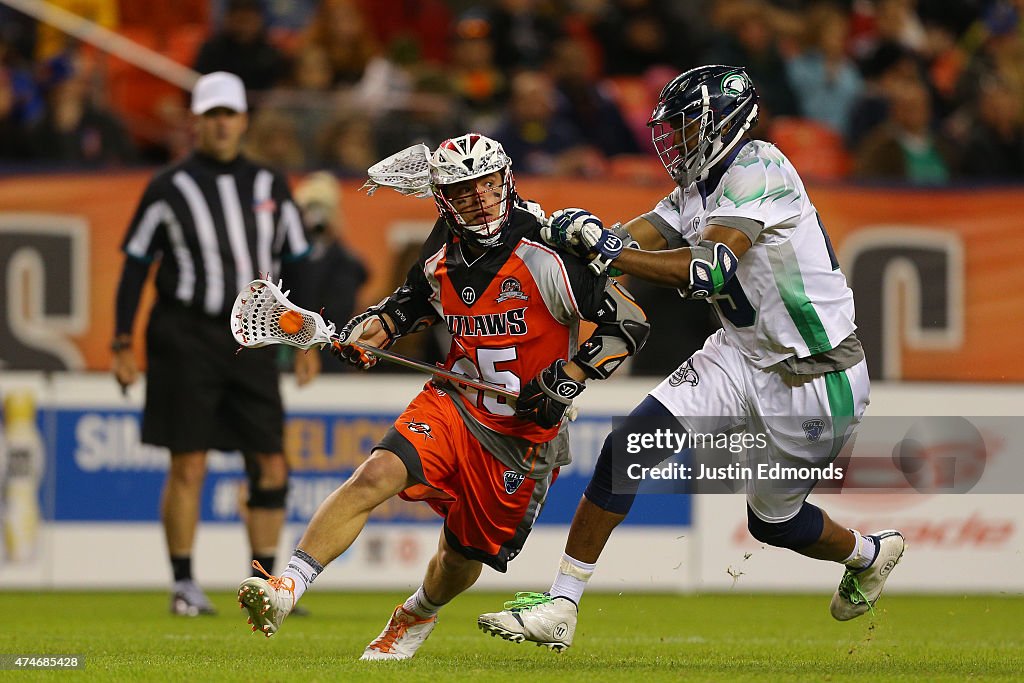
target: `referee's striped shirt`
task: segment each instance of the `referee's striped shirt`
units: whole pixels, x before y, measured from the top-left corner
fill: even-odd
[[[127,255],[147,263],[160,259],[155,286],[162,301],[175,301],[211,316],[228,315],[237,292],[259,275],[279,276],[282,262],[303,257],[309,250],[299,212],[283,175],[239,156],[232,162],[222,163],[199,153],[194,153],[186,159],[158,173],[148,184],[121,247]]]

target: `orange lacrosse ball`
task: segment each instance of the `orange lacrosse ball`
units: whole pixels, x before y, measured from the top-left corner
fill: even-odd
[[[294,334],[298,332],[302,329],[304,322],[302,315],[295,311],[290,310],[281,314],[279,318],[279,325],[282,331],[287,334]]]

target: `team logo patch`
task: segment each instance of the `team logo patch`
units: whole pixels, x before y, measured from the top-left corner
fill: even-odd
[[[521,284],[519,280],[513,277],[508,277],[503,280],[500,286],[500,295],[494,300],[498,303],[511,299],[529,300],[529,296],[523,293]]]
[[[684,383],[688,384],[695,387],[699,384],[699,376],[693,367],[692,359],[688,359],[669,377],[669,384],[674,387],[677,387]]]
[[[424,439],[434,439],[430,425],[426,423],[413,421],[404,422],[409,430],[414,433],[423,435]]]
[[[737,72],[728,74],[724,77],[721,84],[721,88],[724,93],[731,95],[738,95],[749,89],[750,83],[743,73]]]
[[[253,202],[253,210],[257,212],[273,212],[277,209],[277,204],[275,200],[271,198]]]
[[[515,493],[520,487],[525,479],[525,475],[510,470],[506,470],[503,475],[504,486],[506,493],[510,495]]]
[[[809,442],[818,442],[825,428],[825,422],[820,419],[811,419],[801,423],[806,437]]]
[[[461,293],[461,297],[464,302],[468,305],[473,303],[476,299],[476,292],[470,287],[465,287]]]

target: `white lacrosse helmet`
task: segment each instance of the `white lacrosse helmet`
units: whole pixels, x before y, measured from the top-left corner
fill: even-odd
[[[457,235],[470,240],[481,246],[490,247],[500,243],[502,231],[511,213],[515,198],[515,185],[511,167],[511,160],[497,141],[476,133],[470,133],[443,141],[430,158],[430,185],[440,215],[448,221]],[[495,197],[478,191],[474,194],[478,203],[479,223],[469,223],[455,207],[444,191],[445,186],[489,175],[500,171],[502,179],[500,189],[495,188]],[[491,220],[485,220],[495,205],[500,205],[499,215]]]

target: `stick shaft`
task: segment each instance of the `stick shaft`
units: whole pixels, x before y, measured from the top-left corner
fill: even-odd
[[[519,395],[501,386],[479,379],[473,378],[436,366],[432,365],[392,352],[358,343],[353,343],[354,346],[381,359],[460,384],[464,384],[473,388],[488,392],[515,401]]]

